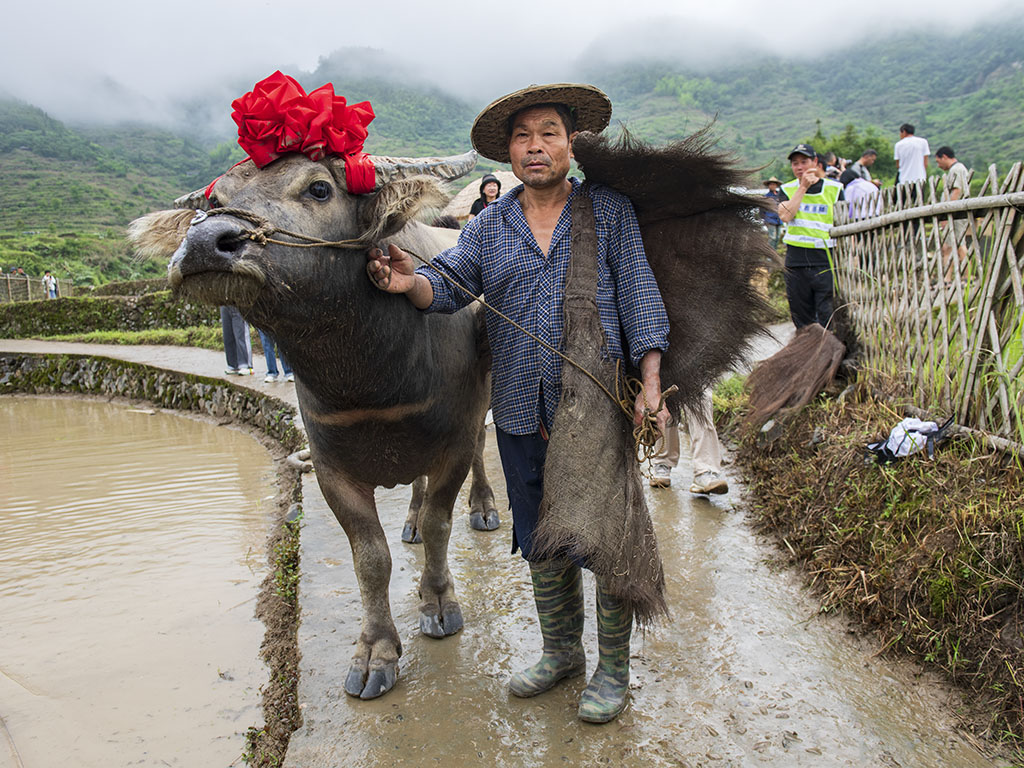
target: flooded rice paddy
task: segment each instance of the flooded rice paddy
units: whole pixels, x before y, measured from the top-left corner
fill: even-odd
[[[166,412],[147,412],[99,401],[64,398],[4,397],[0,399],[0,722],[0,767],[229,766],[241,756],[246,728],[263,722],[258,689],[267,676],[257,654],[265,628],[253,615],[258,588],[266,572],[264,549],[274,493],[274,467],[266,450],[248,434]]]

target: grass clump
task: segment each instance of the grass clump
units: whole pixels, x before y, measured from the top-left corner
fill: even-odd
[[[747,401],[747,394],[745,388],[746,376],[734,373],[718,382],[714,387],[712,395],[713,413],[714,421],[720,431],[725,435],[731,437],[734,433]]]
[[[790,318],[790,310],[786,291],[784,270],[776,269],[770,272],[767,282],[767,298],[775,322],[784,322]]]
[[[302,724],[297,695],[299,660],[296,636],[299,610],[298,595],[300,576],[300,535],[302,524],[301,506],[295,504],[272,539],[272,573],[268,575],[257,609],[257,615],[268,628],[260,654],[270,670],[270,680],[261,690],[266,723],[261,727],[252,726],[246,732],[246,747],[243,753],[244,761],[254,768],[273,768],[283,763],[291,734]],[[301,499],[301,482],[294,492],[294,498]]]
[[[41,337],[46,340],[55,341],[126,345],[161,345],[184,346],[215,350],[223,349],[222,333],[220,326],[194,326],[186,328],[175,328],[153,329],[138,331],[95,331],[80,333],[72,333]]]
[[[884,648],[903,651],[923,663],[938,668],[971,693],[972,711],[966,716],[973,729],[986,736],[1007,740],[1020,758],[1024,756],[1024,471],[1017,459],[990,450],[968,438],[956,437],[938,449],[932,461],[919,454],[887,467],[865,462],[865,445],[885,435],[902,417],[889,406],[857,391],[841,401],[822,397],[785,422],[781,436],[767,446],[757,446],[753,435],[745,435],[738,457],[749,479],[756,525],[776,538],[795,562],[805,568],[813,587],[821,594],[823,612],[843,608],[881,635]]]

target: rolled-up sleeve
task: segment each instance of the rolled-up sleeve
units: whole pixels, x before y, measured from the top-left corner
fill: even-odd
[[[616,285],[616,298],[620,321],[627,342],[629,357],[633,364],[638,366],[641,358],[649,351],[657,349],[664,351],[668,349],[669,322],[658,286],[646,257],[635,213],[631,202],[623,197],[614,233],[609,246],[609,263]]]
[[[427,278],[433,288],[433,303],[423,311],[432,312],[453,313],[466,306],[482,293],[481,261],[480,257],[481,251],[478,227],[471,222],[461,233],[456,245],[440,253],[427,265],[417,268],[416,272]]]

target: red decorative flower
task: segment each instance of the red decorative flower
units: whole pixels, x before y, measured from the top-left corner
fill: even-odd
[[[355,166],[362,170],[352,175],[361,177],[356,185],[349,183],[349,192],[364,192],[372,190],[372,179],[369,189],[352,190],[353,186],[365,187],[366,165],[372,167],[362,150],[367,134],[367,125],[376,117],[369,102],[347,105],[346,98],[335,96],[332,84],[328,83],[308,95],[296,80],[278,71],[255,85],[253,90],[232,102],[232,117],[239,129],[239,144],[260,169],[285,153],[300,151],[316,162],[328,154],[346,157],[346,169]]]

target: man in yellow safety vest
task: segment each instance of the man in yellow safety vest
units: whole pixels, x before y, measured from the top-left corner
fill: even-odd
[[[778,209],[779,216],[788,226],[783,242],[787,245],[785,283],[792,320],[797,329],[814,322],[827,327],[833,312],[833,280],[831,250],[835,243],[829,236],[836,202],[844,199],[842,183],[827,178],[820,158],[811,145],[799,144],[788,155],[795,179],[783,185],[780,191]]]

